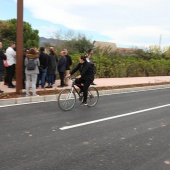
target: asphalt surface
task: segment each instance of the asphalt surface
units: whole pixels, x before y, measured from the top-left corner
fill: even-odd
[[[170,170],[170,164],[170,96],[169,89],[164,89],[160,90],[155,90],[139,92],[119,94],[104,96],[100,97],[99,103],[93,109],[86,106],[81,107],[79,101],[71,111],[64,112],[59,109],[56,102],[51,102],[14,106],[10,107],[0,108],[0,170],[89,170]],[[72,125],[78,125],[74,128]]]

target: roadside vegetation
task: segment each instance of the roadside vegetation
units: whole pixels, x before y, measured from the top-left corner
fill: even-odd
[[[58,55],[63,48],[68,49],[69,53],[72,57],[73,63],[72,67],[77,65],[79,57],[87,52],[90,47],[94,49],[93,59],[97,68],[97,73],[95,76],[99,78],[104,78],[125,77],[135,77],[158,76],[170,76],[170,47],[167,47],[161,50],[160,50],[158,46],[151,46],[145,49],[134,49],[134,51],[130,53],[123,53],[118,50],[112,53],[110,47],[104,49],[94,48],[93,42],[87,36],[80,33],[75,33],[74,31],[68,30],[66,31],[60,30],[54,34],[51,38],[56,39],[56,43],[50,44],[52,43],[47,42],[42,45],[47,48],[53,45]],[[0,41],[2,41],[4,45],[5,49],[11,41],[16,41],[16,27],[17,23],[16,19],[13,19],[5,21],[0,21]],[[24,39],[24,48],[37,47],[39,46],[39,39],[38,30],[33,30],[30,24],[24,21],[24,33],[23,31]]]
[[[97,72],[95,75],[96,78],[105,78],[128,77],[137,77],[160,76],[170,76],[170,47],[167,47],[161,50],[160,50],[158,46],[151,46],[145,49],[134,49],[134,51],[130,53],[123,53],[118,50],[113,52],[112,53],[110,47],[105,48],[103,49],[95,48],[93,42],[87,36],[80,33],[76,33],[73,31],[62,31],[60,30],[54,34],[52,38],[56,40],[56,43],[44,42],[43,46],[47,48],[53,45],[57,53],[59,56],[59,52],[65,48],[68,49],[70,55],[71,55],[73,62],[72,68],[77,65],[79,61],[79,57],[87,53],[88,49],[92,48],[94,52],[93,59],[97,68]],[[13,19],[5,21],[0,21],[0,41],[3,42],[4,51],[8,46],[11,41],[16,41],[16,19]],[[38,30],[34,30],[28,22],[24,22],[24,33],[23,31],[24,39],[24,48],[39,47],[39,39]],[[162,83],[147,84],[143,84],[123,86],[105,87],[101,87],[97,90],[103,90],[120,88],[135,87],[156,85],[165,84],[169,84],[169,82],[160,82]],[[21,92],[20,94],[15,93],[4,93],[0,95],[0,99],[13,98],[25,96],[25,92]],[[58,89],[50,90],[45,90],[36,92],[40,95],[57,94],[60,92]]]

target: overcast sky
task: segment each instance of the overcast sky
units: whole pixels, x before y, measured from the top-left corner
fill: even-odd
[[[41,36],[48,37],[53,36],[57,30],[72,30],[83,33],[92,40],[116,42],[117,46],[142,46],[159,45],[161,36],[161,47],[166,46],[170,46],[170,1],[168,0],[24,0],[24,21],[29,22],[32,26],[33,29],[38,29]],[[0,15],[0,19],[6,20],[7,19],[16,18],[16,4],[17,0],[0,0],[1,8]]]

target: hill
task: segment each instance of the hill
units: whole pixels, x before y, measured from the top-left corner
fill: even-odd
[[[52,45],[57,45],[61,44],[64,40],[60,40],[52,38],[50,38],[40,37],[39,44],[39,46],[44,46],[44,43],[50,43]]]

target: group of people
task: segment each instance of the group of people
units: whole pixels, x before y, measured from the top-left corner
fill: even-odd
[[[68,53],[67,49],[62,50],[60,53],[60,57],[58,60],[58,57],[54,50],[53,46],[49,48],[49,54],[44,47],[40,47],[39,51],[35,48],[31,48],[25,51],[24,56],[24,75],[23,84],[26,90],[26,96],[30,96],[30,83],[32,83],[32,95],[37,97],[36,90],[40,85],[42,89],[43,88],[52,88],[54,83],[56,79],[56,75],[59,74],[60,80],[60,84],[56,87],[61,88],[69,85],[68,84],[69,76],[73,74],[78,70],[80,74],[76,78],[76,83],[78,84],[83,83],[84,85],[80,90],[80,92],[83,92],[84,99],[83,100],[82,105],[87,105],[86,100],[87,102],[87,91],[90,84],[94,84],[93,82],[94,78],[94,74],[91,66],[92,66],[93,62],[92,58],[93,50],[89,48],[88,54],[81,56],[79,60],[79,64],[70,72],[70,66],[72,65],[72,61],[71,57]],[[14,76],[15,71],[16,57],[15,43],[11,43],[9,47],[7,48],[5,53],[3,53],[2,48],[2,42],[0,42],[0,80],[4,73],[6,67],[6,73],[4,81],[4,84],[8,86],[8,88],[15,88],[15,85],[13,85],[12,80]],[[28,68],[31,62],[36,66],[32,69]],[[4,93],[1,89],[0,93]],[[45,86],[46,82],[49,84]]]
[[[41,88],[52,88],[54,83],[55,83],[57,73],[59,73],[60,79],[60,85],[58,86],[59,88],[62,87],[68,86],[68,81],[64,79],[69,73],[70,67],[72,64],[72,60],[70,56],[68,53],[67,49],[62,50],[60,53],[60,59],[58,59],[57,55],[55,52],[53,47],[50,47],[49,49],[49,54],[44,47],[40,47],[40,49],[41,50],[37,51],[33,48],[31,48],[27,53],[26,51],[25,61],[24,66],[25,64],[26,85],[26,96],[30,96],[29,89],[30,82],[32,79],[32,91],[34,96],[37,96],[36,92],[36,88],[40,88],[38,87],[41,86]],[[29,71],[27,67],[29,63],[30,62],[28,61],[32,59],[34,59],[35,65],[36,65],[36,69],[30,70]],[[48,85],[46,87],[45,85],[47,81]]]

